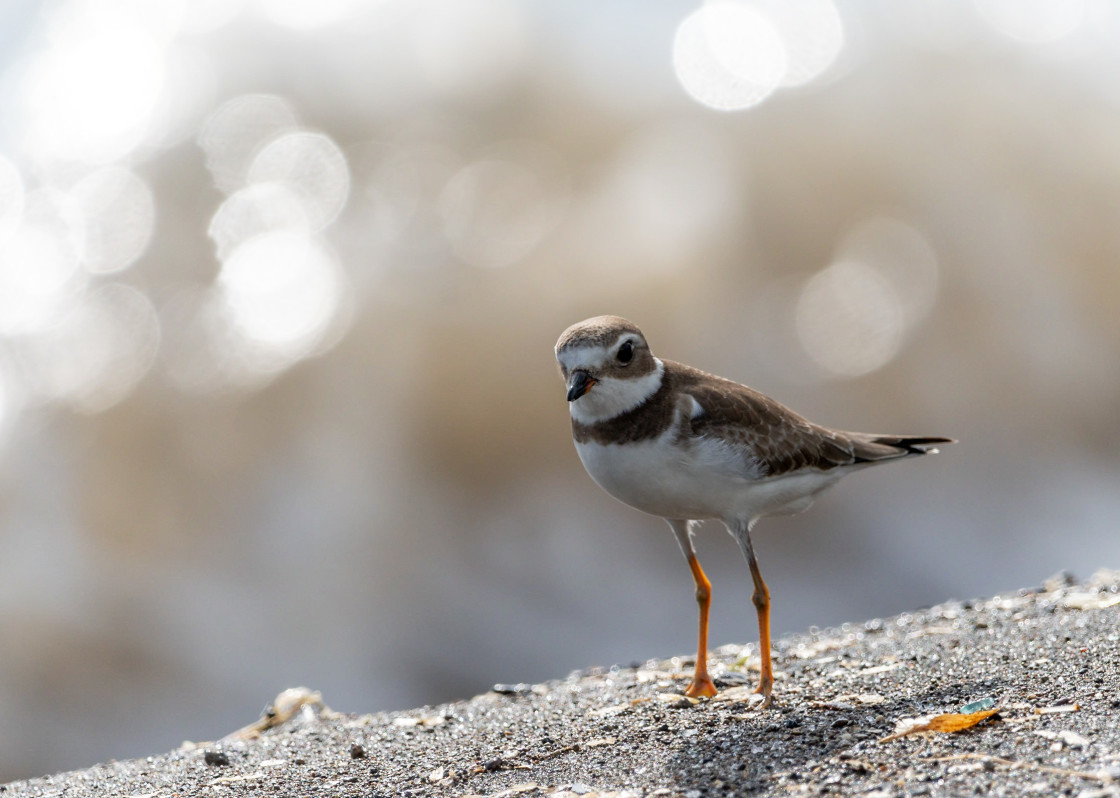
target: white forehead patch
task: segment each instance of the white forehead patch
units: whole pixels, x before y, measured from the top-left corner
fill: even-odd
[[[608,350],[600,345],[589,345],[576,347],[568,347],[557,354],[557,358],[561,365],[570,371],[579,368],[585,368],[603,365],[608,359]]]

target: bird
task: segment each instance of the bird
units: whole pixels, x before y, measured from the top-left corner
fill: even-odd
[[[752,545],[751,532],[759,518],[802,512],[845,475],[870,466],[937,452],[937,446],[956,442],[944,437],[875,434],[839,431],[813,423],[773,399],[745,385],[654,355],[640,327],[618,315],[589,318],[565,329],[555,345],[555,355],[566,386],[575,449],[590,477],[611,496],[640,511],[663,518],[671,529],[692,573],[699,610],[698,648],[693,675],[684,695],[709,698],[718,692],[706,666],[711,585],[696,556],[693,539],[700,522],[721,520],[744,554],[754,585],[752,600],[757,615],[761,661],[758,693],[763,709],[773,704],[769,592]]]

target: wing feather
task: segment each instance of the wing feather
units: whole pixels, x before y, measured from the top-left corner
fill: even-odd
[[[933,444],[953,442],[945,438],[890,436],[838,431],[815,424],[776,401],[746,386],[674,363],[672,368],[678,387],[699,405],[702,411],[681,419],[682,434],[699,442],[717,443],[741,460],[743,475],[753,479],[777,476],[805,468],[825,471],[840,467],[852,467],[936,451]]]

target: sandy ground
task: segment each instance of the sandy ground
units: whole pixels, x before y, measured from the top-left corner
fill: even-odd
[[[680,696],[692,661],[678,658],[573,673],[566,679],[539,685],[503,685],[471,700],[397,713],[353,716],[327,710],[308,690],[279,697],[276,716],[221,741],[185,745],[174,752],[0,786],[3,798],[117,796],[140,798],[204,796],[569,796],[860,795],[876,798],[929,795],[1024,795],[1120,798],[1120,572],[1101,572],[1083,584],[1056,577],[1040,588],[980,601],[946,603],[925,611],[784,638],[775,643],[777,706],[762,710],[751,699],[757,648],[729,646],[714,652],[714,673],[723,692],[713,700],[689,701]],[[963,713],[976,725],[956,732],[904,732],[920,716]],[[979,721],[987,707],[999,711]]]

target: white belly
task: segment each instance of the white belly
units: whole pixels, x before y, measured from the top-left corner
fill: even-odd
[[[794,513],[806,509],[818,494],[836,482],[842,474],[838,468],[830,472],[810,471],[775,477],[761,478],[751,475],[748,467],[737,461],[733,463],[718,449],[698,447],[683,448],[664,438],[656,440],[605,445],[592,442],[576,444],[578,454],[590,476],[611,496],[637,509],[663,518],[700,520],[713,518],[751,522],[762,516]]]

